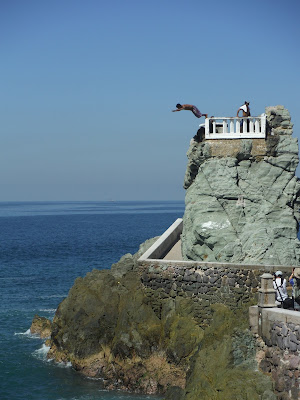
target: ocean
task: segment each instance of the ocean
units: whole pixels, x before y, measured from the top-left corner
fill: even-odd
[[[29,328],[35,314],[52,319],[58,305],[67,295],[77,276],[83,276],[94,268],[107,269],[123,255],[127,253],[134,254],[145,240],[161,234],[178,218],[184,215],[184,201],[174,202],[0,202],[0,372],[0,400],[137,400],[156,399],[160,397],[135,395],[118,391],[106,391],[101,386],[101,380],[91,379],[82,376],[67,365],[59,364],[46,359],[47,349],[42,340],[30,334]]]

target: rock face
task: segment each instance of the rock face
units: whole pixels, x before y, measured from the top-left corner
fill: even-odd
[[[50,337],[51,333],[52,325],[51,321],[44,317],[41,317],[37,315],[35,315],[32,322],[30,329],[31,334],[34,334],[39,336],[44,339]]]
[[[203,336],[203,332],[191,315],[186,315],[186,301],[180,298],[176,301],[162,298],[152,302],[143,288],[137,269],[136,260],[153,241],[148,241],[135,256],[127,254],[109,270],[94,270],[82,278],[77,278],[66,299],[59,305],[54,318],[48,357],[60,361],[71,362],[73,367],[85,375],[103,378],[104,387],[147,393],[161,393],[176,382],[177,386],[184,388],[186,371],[189,360],[196,351],[199,342]]]
[[[47,344],[51,347],[47,357],[60,361],[70,362],[76,370],[88,376],[100,378],[106,388],[128,390],[132,392],[153,393],[164,393],[167,400],[194,400],[216,398],[214,394],[219,393],[218,398],[242,398],[244,392],[253,400],[276,398],[272,391],[273,385],[270,378],[257,370],[255,359],[256,347],[254,339],[248,330],[248,320],[247,305],[235,311],[222,304],[211,305],[213,316],[209,324],[201,328],[198,323],[199,304],[191,295],[183,295],[171,298],[161,288],[153,290],[142,285],[137,259],[153,241],[148,241],[135,256],[127,254],[109,270],[94,270],[82,278],[77,279],[67,298],[60,303],[53,320],[51,338]]]
[[[185,259],[209,261],[290,265],[300,265],[300,243],[297,238],[299,215],[299,202],[300,184],[295,172],[299,160],[297,139],[292,137],[292,126],[289,112],[283,106],[267,107],[267,139],[258,139],[204,140],[199,142],[200,133],[194,138],[188,151],[188,163],[184,185],[186,189],[186,207],[183,221],[182,254]]]

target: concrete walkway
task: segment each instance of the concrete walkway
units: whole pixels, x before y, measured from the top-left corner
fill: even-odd
[[[166,255],[163,259],[166,260],[182,260],[181,245],[181,240],[179,239],[174,245],[171,249]]]

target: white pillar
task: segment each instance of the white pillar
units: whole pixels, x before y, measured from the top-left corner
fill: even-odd
[[[216,134],[216,122],[214,119],[212,125],[213,123],[213,134]]]
[[[205,118],[205,138],[209,138],[210,133],[209,130],[209,120],[210,120],[209,118]]]
[[[236,124],[236,133],[239,134],[240,132],[240,119],[237,119],[235,120]]]
[[[254,133],[254,128],[253,119],[250,119],[249,127],[249,131],[250,133]]]
[[[261,133],[265,134],[266,130],[266,114],[262,114],[261,119]]]

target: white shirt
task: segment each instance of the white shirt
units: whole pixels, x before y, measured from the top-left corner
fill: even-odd
[[[249,111],[248,110],[246,104],[245,104],[238,109],[241,110],[245,112]]]
[[[283,282],[281,282],[281,278],[279,277],[278,276],[274,282],[273,280],[273,286],[276,291],[276,299],[278,302],[282,302],[284,300],[288,297],[286,286],[286,279],[283,280]]]

